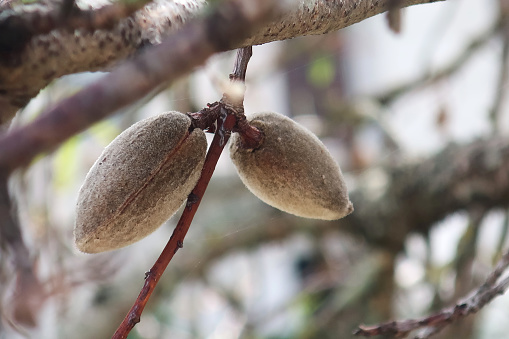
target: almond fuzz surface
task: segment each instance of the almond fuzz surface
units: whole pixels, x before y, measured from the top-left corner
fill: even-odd
[[[307,218],[331,220],[339,219],[353,212],[353,206],[348,197],[348,191],[339,166],[319,139],[312,133],[292,120],[280,114],[269,112],[261,112],[248,117],[251,124],[261,130],[264,135],[263,143],[257,149],[248,149],[243,147],[241,137],[236,133],[232,136],[230,148],[230,156],[237,169],[241,179],[248,189],[264,202],[283,211],[299,216]]]
[[[189,133],[191,121],[187,115],[177,112],[168,112],[138,122],[123,132],[107,146],[88,174],[78,196],[75,230],[75,244],[81,252],[96,253],[120,248],[133,243],[149,235],[174,214],[187,198],[200,176],[205,157],[207,144],[204,132],[198,128]]]

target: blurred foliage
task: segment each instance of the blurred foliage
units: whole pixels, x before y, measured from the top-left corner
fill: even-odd
[[[330,56],[324,56],[322,57],[318,57],[309,65],[307,75],[308,81],[314,86],[318,88],[323,89],[329,87],[334,79],[336,74],[334,59]]]

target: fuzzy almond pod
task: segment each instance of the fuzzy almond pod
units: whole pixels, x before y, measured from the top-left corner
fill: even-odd
[[[168,112],[157,116],[140,121],[123,132],[107,146],[87,175],[78,197],[76,222],[74,233],[76,246],[81,252],[95,253],[117,249],[131,244],[149,235],[174,214],[186,199],[199,179],[205,158],[207,143],[204,132],[198,128],[189,133],[191,121],[187,115],[177,112]]]
[[[319,139],[312,133],[292,120],[280,114],[269,112],[253,114],[249,119],[251,124],[261,130],[264,136],[261,145],[255,149],[249,149],[243,146],[241,137],[236,133],[231,137],[230,154],[241,179],[248,189],[264,202],[283,211],[302,217],[308,218],[330,220],[339,219],[353,212],[353,206],[348,197],[348,192],[339,166]]]

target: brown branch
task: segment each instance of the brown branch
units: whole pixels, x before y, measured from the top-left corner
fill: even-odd
[[[502,108],[505,97],[508,80],[509,64],[509,7],[505,1],[500,1],[501,13],[501,17],[500,32],[502,44],[501,64],[499,73],[499,77],[493,104],[490,113],[490,119],[493,132],[498,134],[500,131],[499,122],[499,118],[502,113]]]
[[[496,297],[504,293],[509,286],[509,277],[497,282],[509,266],[509,252],[506,252],[497,264],[484,283],[469,297],[452,307],[444,309],[437,313],[423,318],[390,322],[372,326],[367,326],[361,325],[354,333],[354,335],[369,337],[379,335],[386,335],[401,338],[407,336],[412,332],[419,329],[426,329],[414,338],[419,339],[429,338],[453,322],[466,316],[477,312],[490,302]]]
[[[505,208],[509,205],[509,140],[501,138],[493,138],[486,140],[479,140],[466,145],[451,144],[439,153],[418,163],[407,165],[387,164],[385,168],[388,180],[385,191],[375,199],[369,189],[357,190],[351,193],[350,197],[356,208],[356,213],[338,222],[338,226],[354,234],[360,235],[373,245],[385,248],[402,249],[405,238],[411,232],[427,234],[431,227],[450,213],[467,209],[473,205],[484,209]]]
[[[338,221],[328,222],[315,220],[301,231],[313,237],[319,237],[333,230],[347,232],[355,236],[359,236],[371,246],[386,249],[397,252],[403,249],[403,245],[408,235],[413,232],[427,234],[432,227],[446,216],[455,212],[465,210],[472,206],[486,210],[497,208],[506,209],[509,204],[509,140],[500,138],[488,140],[480,140],[464,145],[451,145],[438,154],[412,164],[403,164],[391,163],[383,165],[383,171],[387,173],[388,179],[385,192],[375,197],[368,188],[352,190],[350,198],[356,208],[356,212]],[[281,241],[300,231],[298,218],[273,209],[267,220],[258,220],[258,226],[245,229],[249,224],[239,224],[238,228],[243,230],[232,237],[223,237],[217,244],[199,249],[187,257],[192,262],[201,261],[200,268],[195,268],[192,274],[200,274],[201,268],[229,253],[240,249],[251,248],[264,243]],[[246,215],[247,220],[255,216]]]
[[[56,29],[71,31],[78,29],[83,29],[89,31],[104,29],[110,29],[122,19],[131,15],[136,11],[142,8],[152,0],[125,1],[121,1],[95,9],[83,10],[76,6],[73,0],[64,0],[60,8],[56,7],[48,11],[39,11],[35,10],[26,12],[21,15],[6,15],[6,12],[0,21],[0,30],[2,33],[0,41],[0,57],[7,57],[13,53],[18,53],[22,51],[26,45],[34,36],[46,34]]]
[[[377,96],[377,100],[385,105],[389,104],[400,97],[402,95],[411,91],[437,82],[452,75],[468,62],[473,55],[478,51],[498,32],[501,27],[501,20],[499,20],[485,32],[481,34],[470,42],[466,48],[454,59],[437,71],[430,71],[426,72],[417,78],[393,88],[388,91]]]
[[[34,270],[32,261],[30,257],[30,252],[24,241],[23,237],[14,206],[9,191],[7,178],[3,177],[0,180],[0,245],[3,251],[12,261],[14,270],[15,282],[14,289],[9,297],[6,318],[15,325],[35,326],[36,322],[37,314],[40,310],[46,297],[41,284]]]
[[[391,0],[388,5],[388,10],[386,14],[386,17],[389,28],[396,34],[399,34],[401,31],[402,12],[401,5],[402,1],[400,0]]]
[[[13,263],[16,269],[25,270],[31,270],[32,264],[30,258],[29,251],[24,242],[21,230],[17,218],[13,217],[14,209],[8,189],[8,181],[6,177],[0,177],[0,218],[1,222],[0,229],[0,245],[2,250],[10,252],[9,254],[13,256]]]
[[[135,101],[163,82],[170,82],[201,64],[213,53],[226,50],[249,34],[252,28],[264,23],[276,7],[270,0],[258,0],[254,5],[252,0],[238,1],[232,0],[224,3],[208,16],[203,19],[187,24],[183,29],[160,45],[148,50],[135,59],[120,66],[114,71],[75,95],[62,101],[55,107],[44,113],[30,124],[12,131],[0,138],[0,167],[6,175],[17,167],[27,165],[38,153],[51,150],[71,136],[126,105]]]
[[[151,269],[145,276],[145,283],[136,301],[113,336],[114,339],[126,338],[131,329],[140,321],[141,314],[147,302],[164,271],[176,252],[183,247],[184,239],[214,171],[218,160],[231,134],[231,132],[236,123],[237,111],[229,109],[225,103],[220,103],[213,106],[211,105],[200,114],[204,115],[208,114],[215,116],[216,110],[209,108],[219,106],[221,113],[217,120],[218,126],[214,138],[208,151],[201,175],[195,187],[189,196],[186,206],[176,227],[170,239],[156,262]],[[235,81],[244,81],[247,66],[252,53],[245,53],[247,49],[242,49],[238,51],[238,57],[235,63],[234,73],[240,76],[235,78]],[[242,99],[236,102],[234,106],[239,110],[243,108],[243,94]]]
[[[186,113],[192,119],[191,128],[198,128],[204,130],[208,128],[210,132],[214,132],[213,125],[220,115],[222,106],[219,102],[215,102],[211,104],[207,104],[207,107],[195,113]]]
[[[203,0],[180,0],[176,1],[155,1],[128,18],[121,20],[112,30],[101,30],[93,32],[56,30],[47,35],[39,35],[30,40],[25,49],[0,59],[0,122],[8,121],[15,113],[18,108],[22,107],[43,88],[53,80],[66,74],[104,69],[116,62],[136,53],[140,48],[148,44],[157,45],[177,29],[185,22],[201,13],[207,2]],[[264,26],[260,26],[242,39],[231,41],[230,49],[313,34],[323,34],[343,28],[385,11],[390,0],[346,0],[340,1],[318,0],[287,0],[289,10]],[[423,3],[435,2],[440,0],[402,0],[402,7]],[[35,9],[26,5],[11,15],[20,17]]]
[[[242,115],[244,114],[244,110],[243,106],[245,87],[244,83],[246,74],[247,66],[252,55],[252,46],[242,48],[238,49],[234,66],[233,74],[232,72],[229,76],[230,82],[231,87],[227,89],[223,95],[222,102],[232,107],[232,109]]]
[[[177,225],[169,241],[154,265],[146,274],[145,279],[145,283],[139,295],[134,304],[115,333],[112,338],[115,339],[127,338],[127,335],[138,322],[146,304],[164,271],[176,252],[183,247],[183,242],[195,214],[198,208],[204,193],[212,175],[220,155],[229,138],[230,132],[235,123],[235,115],[228,114],[224,111],[225,114],[218,120],[219,125],[207,155],[201,177],[191,193],[185,208]]]
[[[234,65],[234,69],[232,73],[229,77],[231,81],[236,81],[245,82],[247,66],[253,53],[252,50],[252,45],[244,48],[239,49],[236,56],[236,60]]]
[[[244,95],[238,98],[227,93],[224,93],[222,101],[230,103],[232,110],[237,114],[237,121],[233,131],[239,133],[239,134],[245,146],[249,148],[258,148],[263,139],[262,133],[255,127],[250,125],[247,121],[244,111],[243,105]],[[248,46],[240,49],[238,51],[233,72],[229,77],[233,83],[240,83],[243,87],[245,80],[247,65],[252,55],[252,47]]]

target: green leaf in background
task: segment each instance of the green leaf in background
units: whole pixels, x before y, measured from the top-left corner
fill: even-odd
[[[71,138],[64,143],[56,152],[53,159],[53,185],[55,189],[64,189],[71,186],[75,181],[82,162],[81,161],[82,154],[81,143],[87,140],[82,135],[78,135]],[[87,132],[98,144],[104,147],[110,143],[121,131],[112,120],[105,120],[93,125]]]
[[[100,122],[93,125],[88,131],[88,132],[92,137],[97,142],[103,146],[107,145],[116,137],[120,134],[121,130],[113,120],[105,120]]]
[[[329,56],[323,56],[315,59],[309,66],[307,72],[307,77],[309,82],[316,87],[321,88],[326,88],[330,86],[333,81],[335,77],[336,68],[333,57]]]
[[[70,186],[75,179],[79,163],[78,163],[80,136],[74,136],[64,143],[56,152],[53,159],[53,185],[56,190],[65,188]]]

